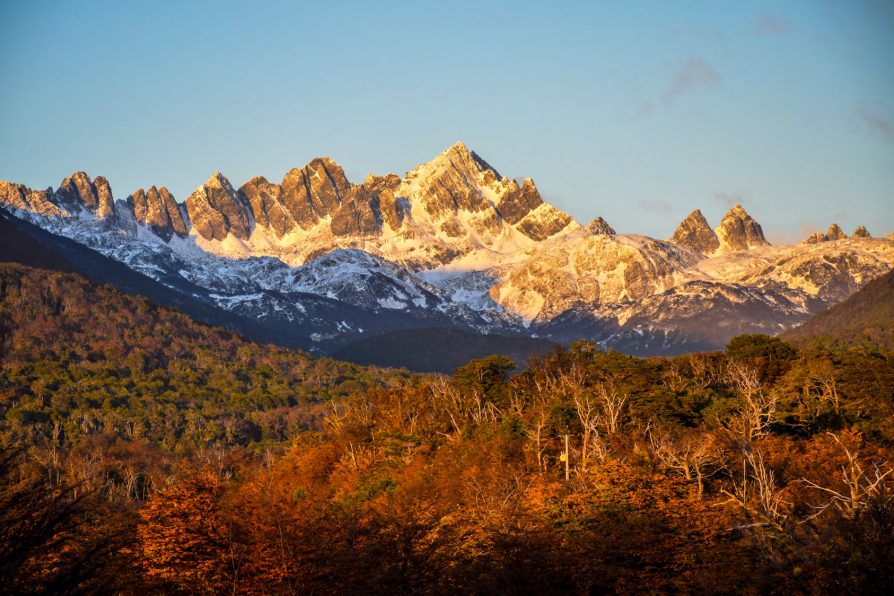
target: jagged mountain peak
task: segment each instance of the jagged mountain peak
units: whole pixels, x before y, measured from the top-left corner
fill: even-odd
[[[707,255],[716,252],[720,247],[720,242],[718,236],[710,226],[700,210],[696,209],[689,214],[680,224],[669,241],[680,245],[699,253]]]
[[[114,201],[111,188],[106,178],[98,176],[92,180],[86,172],[80,170],[63,179],[55,193],[63,204],[71,211],[76,211],[81,207],[95,214],[100,218],[104,218],[114,215]]]
[[[248,185],[263,184],[270,184],[269,180],[263,175],[257,175],[248,179],[243,185],[244,186]]]
[[[146,190],[142,188],[137,189],[127,197],[126,203],[130,208],[136,221],[148,226],[154,233],[165,241],[169,241],[175,235],[182,237],[188,236],[188,229],[179,205],[165,186],[157,187],[153,185]]]
[[[440,228],[439,233],[451,238],[471,237],[479,239],[496,238],[506,231],[506,224],[532,241],[541,241],[573,226],[572,218],[544,201],[533,181],[529,178],[520,185],[516,180],[501,176],[498,171],[463,143],[458,142],[427,163],[423,163],[409,172],[394,193],[399,196],[408,197],[412,203],[418,205],[428,218]],[[460,223],[460,213],[466,222]]]
[[[322,166],[328,168],[334,168],[341,169],[342,167],[328,155],[324,155],[315,157],[308,162],[305,167],[309,168]]]
[[[853,238],[873,238],[865,226],[861,225],[857,227],[851,236]]]
[[[240,194],[235,191],[227,178],[220,171],[215,171],[210,178],[187,198],[185,203],[189,218],[199,235],[208,240],[224,240],[229,233],[241,240],[248,239],[251,229],[251,220],[248,207]]]
[[[592,220],[585,228],[592,234],[597,234],[613,236],[617,234],[615,231],[601,216]]]
[[[458,141],[439,154],[440,155],[434,159],[445,158],[449,158],[458,159],[464,161],[474,161],[474,152],[469,149],[462,141]]]
[[[33,190],[21,184],[0,181],[0,204],[45,217],[67,217],[71,215],[69,211],[54,202],[52,187],[45,190]]]
[[[719,226],[715,231],[720,242],[720,249],[726,252],[734,252],[762,246],[770,245],[764,236],[761,226],[749,215],[741,204],[737,204],[724,215]]]
[[[848,239],[847,235],[837,223],[832,223],[829,227],[826,233],[819,231],[815,232],[803,240],[801,244],[813,244]],[[866,228],[861,225],[854,232],[851,238],[858,239],[867,239],[872,237]]]
[[[827,237],[820,231],[816,231],[801,241],[801,244],[815,244],[827,241]]]
[[[59,188],[68,187],[72,185],[89,185],[91,182],[90,176],[86,172],[81,170],[82,171],[77,171],[66,177],[61,182]]]
[[[498,171],[477,153],[468,148],[466,144],[461,141],[458,141],[452,145],[426,164],[423,164],[416,169],[422,168],[433,170],[449,168],[455,168],[461,170],[484,172],[491,171],[492,175],[487,177],[499,180],[502,178]]]
[[[842,229],[837,223],[832,223],[829,227],[827,231],[826,235],[828,239],[833,241],[847,238],[847,236]]]
[[[202,186],[211,187],[219,187],[223,188],[228,187],[232,188],[232,185],[227,177],[218,170],[215,170],[213,174],[209,178]]]
[[[749,217],[749,215],[745,209],[742,205],[737,203],[732,207],[728,210],[724,217],[730,216],[730,215],[741,218]]]

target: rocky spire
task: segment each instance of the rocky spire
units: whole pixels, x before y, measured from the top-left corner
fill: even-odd
[[[716,231],[722,249],[728,251],[746,250],[759,246],[769,245],[763,234],[761,227],[744,209],[741,205],[737,204],[726,213]]]
[[[812,234],[800,242],[803,244],[815,244],[828,241],[828,237],[820,231],[817,231]]]
[[[383,224],[387,224],[392,230],[400,230],[410,210],[410,206],[408,200],[395,195],[401,183],[401,178],[395,174],[389,173],[383,176],[378,176],[370,173],[361,185],[370,193],[378,197],[378,208]]]
[[[115,212],[113,194],[109,183],[105,177],[101,176],[97,176],[93,181],[93,185],[95,189],[97,197],[97,205],[95,213],[98,217],[103,218],[113,216]]]
[[[590,222],[585,228],[592,234],[597,235],[605,235],[612,236],[616,235],[615,230],[601,217],[597,217]]]
[[[295,167],[286,174],[281,184],[282,196],[282,205],[296,223],[304,229],[310,229],[319,221],[335,211],[352,186],[347,179],[341,166],[327,157],[322,157],[313,160],[301,169]]]
[[[864,225],[859,225],[853,233],[851,237],[854,238],[870,238],[872,237]]]
[[[510,187],[508,191],[501,199],[497,208],[504,220],[509,224],[514,225],[518,223],[534,209],[543,203],[542,198],[532,179],[526,178],[520,187],[514,179],[510,183]]]
[[[502,179],[498,173],[482,159],[469,150],[462,142],[457,142],[429,162],[418,166],[407,174],[404,183],[412,188],[412,193],[433,221],[449,224],[455,224],[454,218],[459,211],[475,213],[494,209],[490,202],[480,190],[485,187],[496,187]],[[493,220],[498,221],[499,217],[498,213],[493,213]]]
[[[813,244],[844,239],[847,239],[848,237],[837,223],[832,223],[825,234],[820,231],[818,231],[804,239],[801,243],[805,244]],[[865,227],[861,225],[854,232],[852,238],[871,238],[871,236]]]
[[[711,228],[700,210],[693,210],[681,223],[676,230],[670,241],[705,255],[714,253],[720,246],[720,242],[716,233]]]
[[[846,239],[847,235],[843,231],[841,227],[836,223],[832,223],[829,227],[826,236],[827,240],[833,241],[835,240]]]
[[[215,172],[209,180],[190,195],[185,202],[190,221],[200,235],[207,239],[223,240],[229,233],[240,239],[248,239],[251,231],[251,221],[249,209],[241,195],[235,191],[229,181],[219,172]]]
[[[88,175],[81,170],[64,179],[55,193],[62,204],[74,211],[82,207],[102,218],[114,215],[114,205],[111,188],[107,180],[100,176],[91,181]]]
[[[239,193],[246,200],[257,223],[278,237],[282,237],[296,227],[296,222],[283,203],[283,194],[281,185],[269,182],[265,177],[257,176],[248,181],[239,188]]]
[[[127,202],[133,211],[134,217],[137,221],[150,226],[154,233],[166,241],[170,240],[175,234],[180,237],[185,237],[189,234],[178,205],[166,187],[159,188],[152,186],[145,192],[141,187],[127,197]]]
[[[0,205],[5,205],[13,209],[20,209],[44,216],[53,217],[65,217],[71,214],[52,201],[52,190],[33,190],[21,184],[0,181]]]

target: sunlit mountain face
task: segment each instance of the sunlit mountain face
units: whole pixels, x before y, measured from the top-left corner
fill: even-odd
[[[758,223],[739,204],[730,209],[715,228],[695,209],[667,241],[634,234],[619,234],[601,217],[584,227],[543,199],[532,178],[520,182],[505,177],[461,142],[403,175],[370,175],[358,185],[348,180],[341,166],[327,157],[288,171],[280,184],[256,177],[237,187],[218,171],[180,204],[163,185],[138,190],[116,201],[106,179],[77,172],[54,189],[35,191],[14,183],[2,183],[2,203],[19,217],[94,249],[161,283],[221,309],[304,336],[303,347],[326,354],[378,333],[407,329],[455,328],[478,334],[497,334],[565,342],[584,339],[635,354],[652,355],[720,348],[737,333],[777,334],[842,299],[894,266],[894,242],[871,237],[862,225],[850,237],[834,223],[827,234],[813,234],[798,245],[771,246]]]

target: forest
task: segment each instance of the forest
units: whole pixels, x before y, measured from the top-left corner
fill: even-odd
[[[762,335],[736,337],[720,352],[637,359],[581,341],[518,364],[498,355],[467,362],[450,375],[426,375],[354,365],[246,341],[236,334],[195,323],[183,315],[70,274],[0,264],[0,591],[7,593],[568,593],[663,592],[762,593],[880,593],[894,572],[894,354],[881,348],[804,340],[793,343]]]

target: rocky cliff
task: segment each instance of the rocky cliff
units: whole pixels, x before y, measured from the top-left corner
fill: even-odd
[[[715,231],[720,244],[720,250],[727,252],[740,251],[762,246],[768,246],[769,242],[765,238],[761,227],[745,210],[741,205],[734,205],[724,216]]]
[[[707,255],[716,252],[720,247],[720,242],[717,235],[710,226],[700,210],[693,210],[681,223],[669,241],[685,247],[698,253]]]

